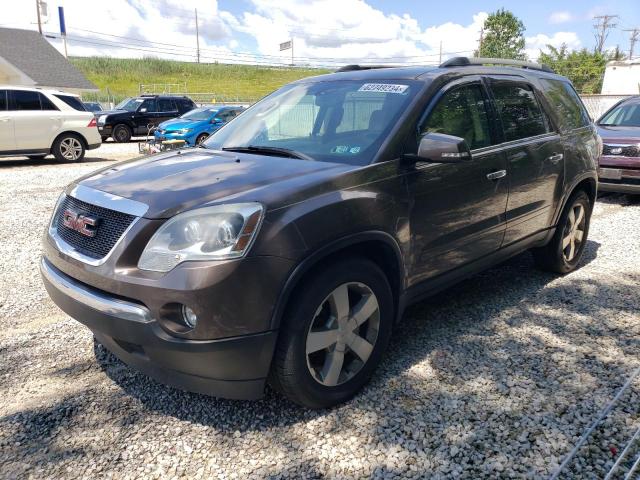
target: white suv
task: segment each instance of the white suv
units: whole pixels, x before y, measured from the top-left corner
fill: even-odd
[[[0,156],[13,155],[25,155],[32,158],[42,158],[51,153],[60,161],[78,161],[83,158],[86,150],[97,148],[102,144],[94,115],[86,110],[78,96],[64,92],[26,87],[0,86]]]

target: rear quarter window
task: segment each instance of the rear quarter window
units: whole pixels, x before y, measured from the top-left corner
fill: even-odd
[[[75,110],[80,111],[87,111],[84,105],[79,98],[74,96],[68,95],[62,95],[54,94],[55,97],[61,100]]]
[[[556,111],[556,115],[558,122],[563,130],[570,130],[583,127],[589,125],[591,121],[588,113],[576,91],[570,83],[562,80],[546,79],[540,79],[545,95],[548,99],[551,105]]]

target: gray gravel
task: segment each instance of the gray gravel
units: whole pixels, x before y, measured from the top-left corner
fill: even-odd
[[[47,297],[36,273],[40,238],[59,190],[73,178],[135,152],[119,145],[105,145],[80,165],[59,165],[54,162],[0,161],[0,471],[3,478],[112,478],[309,478],[414,477],[457,478],[502,477],[535,478],[548,476],[640,362],[640,201],[612,194],[597,203],[583,268],[562,278],[534,270],[530,254],[523,254],[416,306],[407,313],[373,382],[350,403],[328,411],[304,411],[270,392],[259,402],[232,402],[183,392],[161,385],[133,371],[102,349],[94,350],[91,333],[59,311]],[[640,384],[637,380],[571,464],[564,478],[601,478],[640,423]]]

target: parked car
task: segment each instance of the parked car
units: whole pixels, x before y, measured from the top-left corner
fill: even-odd
[[[631,194],[640,194],[640,96],[634,96],[619,102],[610,109],[596,122],[599,134],[603,142],[603,150],[599,162],[599,187],[601,191],[615,192]]]
[[[83,102],[84,105],[86,110],[95,113],[104,111],[103,110],[101,104],[98,102]]]
[[[455,58],[437,67],[386,68],[348,67],[341,72],[292,82],[257,103],[195,149],[170,152],[106,168],[72,183],[58,199],[46,237],[41,269],[48,294],[64,311],[93,330],[96,340],[128,364],[161,381],[191,391],[224,397],[250,399],[261,396],[266,381],[293,401],[312,409],[344,402],[365,385],[380,362],[393,329],[408,305],[529,248],[542,269],[563,274],[576,269],[584,252],[597,185],[596,167],[600,146],[596,130],[570,81],[539,65],[513,61],[498,61],[523,68],[484,65],[482,59]]]
[[[187,144],[192,146],[201,144],[212,133],[234,118],[243,111],[243,107],[229,106],[222,107],[204,107],[194,109],[186,113],[175,119],[169,120],[160,124],[154,134],[156,141],[171,140],[184,140]]]
[[[147,135],[150,128],[170,119],[177,117],[196,107],[195,103],[187,97],[183,97],[160,95],[143,95],[138,97],[128,98],[116,106],[115,110],[102,112],[98,117],[98,129],[103,141],[111,136],[115,142],[127,142],[135,135]]]
[[[33,158],[43,158],[52,153],[58,161],[80,161],[84,157],[86,150],[98,148],[102,143],[93,114],[87,112],[78,96],[64,92],[17,86],[0,86],[0,156],[24,155]]]

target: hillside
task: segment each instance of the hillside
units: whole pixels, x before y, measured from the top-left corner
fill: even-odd
[[[240,65],[230,64],[202,64],[156,59],[125,59],[98,57],[73,57],[69,60],[100,88],[100,93],[83,95],[86,100],[94,100],[107,101],[108,93],[117,102],[125,97],[138,94],[140,84],[157,84],[155,88],[156,94],[168,89],[166,84],[181,84],[170,86],[170,92],[188,92],[197,101],[250,101],[258,99],[286,83],[297,79],[329,72],[327,70],[297,67],[293,68]],[[149,87],[147,91],[153,91],[153,87]]]

